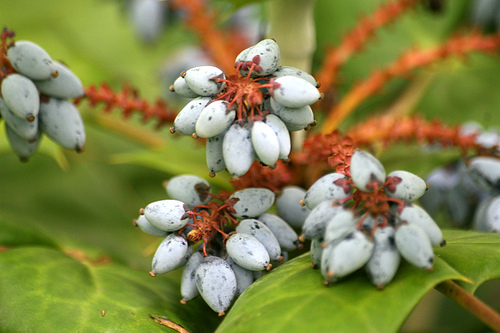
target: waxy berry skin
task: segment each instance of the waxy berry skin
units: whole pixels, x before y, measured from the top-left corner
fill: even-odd
[[[302,204],[314,207],[303,225],[301,238],[311,239],[314,246],[311,253],[313,267],[320,267],[325,284],[333,283],[364,266],[372,283],[380,289],[384,288],[396,276],[401,257],[413,265],[432,272],[434,261],[433,246],[446,245],[441,231],[434,220],[421,208],[410,202],[421,197],[427,189],[426,182],[414,174],[400,170],[392,172],[386,177],[385,168],[377,158],[366,152],[358,150],[353,152],[347,174],[333,173],[327,174],[314,183],[303,198]],[[346,261],[341,258],[352,258]],[[318,248],[321,241],[322,249]]]
[[[274,168],[278,159],[288,161],[291,149],[290,131],[308,129],[316,124],[313,112],[309,105],[317,101],[321,96],[317,88],[317,83],[311,75],[292,67],[279,67],[280,53],[278,44],[273,39],[265,39],[260,42],[242,51],[237,57],[235,62],[236,74],[230,75],[213,66],[200,66],[189,69],[176,79],[170,89],[185,97],[204,97],[210,100],[200,111],[202,102],[190,103],[178,114],[170,131],[192,136],[206,138],[210,145],[207,149],[207,165],[212,176],[225,169],[236,179],[246,174],[255,160]],[[222,138],[222,157],[220,144]]]

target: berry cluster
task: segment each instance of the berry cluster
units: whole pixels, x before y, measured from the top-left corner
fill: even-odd
[[[495,157],[483,157],[479,156],[469,159],[467,162],[467,169],[472,179],[474,179],[484,194],[484,198],[480,203],[475,213],[474,220],[474,226],[477,230],[485,232],[500,232],[500,160]]]
[[[365,266],[371,280],[378,288],[382,288],[392,280],[399,266],[401,256],[410,263],[423,269],[432,270],[434,258],[433,246],[445,244],[441,231],[432,218],[421,207],[411,204],[425,193],[428,185],[420,177],[405,171],[393,171],[386,176],[386,171],[378,159],[365,151],[355,150],[344,173],[330,173],[320,178],[310,187],[301,203],[312,210],[303,224],[301,239],[312,239],[311,254],[314,266],[319,266],[326,283],[334,282]]]
[[[496,217],[496,213],[498,204],[495,199],[500,192],[500,162],[499,158],[500,154],[500,135],[496,129],[483,129],[481,125],[474,122],[467,122],[462,125],[459,130],[462,135],[468,135],[472,137],[477,147],[476,156],[462,159],[443,167],[438,167],[431,172],[426,180],[430,186],[430,190],[420,201],[423,207],[432,215],[436,214],[442,207],[446,207],[454,224],[460,227],[471,227],[484,232],[500,232],[500,220]]]
[[[159,246],[153,258],[151,275],[162,274],[180,267],[185,266],[182,277],[181,286],[182,303],[201,295],[207,304],[221,316],[231,304],[234,297],[240,294],[261,275],[263,270],[270,270],[272,266],[283,261],[289,251],[299,248],[298,234],[279,216],[265,212],[274,204],[275,195],[272,191],[262,188],[249,188],[237,191],[232,194],[222,193],[218,196],[210,193],[210,184],[201,178],[193,175],[180,175],[169,180],[164,186],[170,199],[152,202],[141,210],[141,214],[135,223],[143,231],[154,236],[165,238]],[[193,252],[193,244],[199,244],[198,248]]]
[[[194,98],[179,112],[170,131],[207,139],[206,156],[211,176],[226,169],[236,178],[248,172],[255,158],[265,165],[274,166],[279,159],[287,160],[291,149],[289,132],[308,128],[316,123],[310,105],[317,101],[321,96],[317,88],[317,83],[311,75],[296,68],[284,66],[279,66],[280,52],[278,44],[273,39],[266,39],[244,50],[237,56],[235,66],[238,74],[226,77],[222,70],[213,66],[203,66],[192,68],[182,73],[170,89],[185,97]]]
[[[85,141],[85,132],[84,125],[78,110],[68,99],[76,98],[83,95],[83,86],[79,79],[73,72],[60,62],[53,61],[48,53],[35,43],[28,41],[17,41],[7,42],[15,35],[10,31],[4,28],[0,53],[0,74],[1,86],[0,113],[5,122],[6,133],[11,147],[21,160],[25,161],[35,153],[39,145],[42,132],[64,148],[82,152]]]
[[[470,220],[476,230],[484,232],[500,232],[500,161],[498,157],[488,156],[477,156],[464,160],[460,160],[450,165],[433,170],[426,180],[431,185],[431,189],[421,202],[425,209],[431,214],[435,214],[441,207],[446,206],[452,220],[457,226],[468,227]]]

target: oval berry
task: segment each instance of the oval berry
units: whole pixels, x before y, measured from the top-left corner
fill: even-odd
[[[33,81],[22,75],[14,73],[6,76],[2,81],[1,88],[2,98],[9,109],[18,117],[32,121],[39,114],[40,103],[39,94]]]
[[[412,202],[419,199],[426,191],[428,186],[426,182],[421,178],[414,174],[406,171],[400,170],[390,172],[386,179],[385,192],[387,196],[408,202]]]
[[[205,108],[211,99],[208,97],[200,97],[191,101],[187,104],[184,107],[177,115],[174,121],[174,125],[171,130],[174,132],[177,132],[184,135],[192,135],[196,130],[196,124],[201,113]]]
[[[299,228],[303,226],[304,222],[309,215],[311,211],[306,207],[302,206],[300,203],[306,192],[303,188],[296,186],[284,186],[281,193],[276,199],[276,206],[278,214],[283,219],[292,226]]]
[[[366,265],[366,269],[373,284],[380,289],[387,285],[392,280],[396,273],[400,263],[400,255],[395,244],[395,232],[393,227],[388,226],[384,228],[377,228],[374,234],[374,247],[372,255]]]
[[[282,250],[287,251],[292,251],[296,249],[300,246],[297,233],[290,226],[286,221],[276,215],[268,213],[264,213],[258,217],[258,220],[265,224],[272,232],[276,238]]]
[[[425,231],[415,224],[407,223],[404,222],[396,226],[395,241],[396,245],[402,257],[413,265],[423,269],[431,270],[434,263],[434,255],[431,243]]]
[[[187,224],[190,218],[186,215],[185,204],[178,200],[161,200],[148,204],[144,209],[144,214],[149,222],[158,229],[171,232],[179,230]]]
[[[347,181],[348,178],[344,175],[339,173],[330,173],[323,176],[316,181],[307,191],[302,202],[307,207],[310,209],[314,209],[320,202],[327,200],[341,200],[346,198],[352,194],[352,186]]]
[[[281,248],[279,243],[276,237],[273,233],[265,224],[258,220],[254,219],[243,219],[236,227],[236,231],[239,233],[243,233],[248,234],[254,237],[262,243],[268,252],[270,259],[276,261],[280,259],[281,255]]]
[[[185,265],[191,255],[190,248],[187,240],[176,234],[170,234],[161,243],[155,253],[152,263],[152,274],[163,274]]]
[[[235,119],[237,113],[233,110],[228,110],[228,102],[220,100],[218,101],[214,101],[208,104],[201,112],[196,122],[195,131],[198,136],[203,138],[207,138],[216,136],[227,130],[231,125]]]
[[[307,81],[301,78],[293,76],[284,76],[278,78],[274,81],[278,87],[273,89],[272,96],[279,104],[289,108],[300,108],[314,103],[320,99],[321,95],[316,87]]]
[[[34,80],[46,80],[53,76],[57,76],[57,71],[49,54],[42,48],[38,45],[30,41],[16,41],[7,51],[7,57],[16,71]]]
[[[261,215],[267,211],[273,204],[275,199],[275,194],[271,190],[264,188],[248,188],[234,192],[230,197],[230,199],[236,198],[239,199],[233,206],[235,213],[234,211],[233,215],[238,218],[252,218],[257,217]]]
[[[59,98],[76,98],[84,95],[83,85],[81,81],[69,68],[62,64],[58,62],[54,62],[54,65],[58,73],[57,77],[51,77],[47,80],[43,80],[33,81],[38,90],[43,94],[54,97]]]
[[[272,128],[262,121],[256,121],[252,123],[251,138],[254,151],[258,157],[261,162],[267,165],[274,166],[279,157],[280,153],[280,145],[277,136]]]
[[[230,126],[228,130],[224,136],[222,149],[223,151],[224,162],[229,173],[236,177],[242,176],[244,174],[249,170],[254,160],[254,154],[253,145],[251,139],[251,131],[248,124],[240,124],[237,122]]]
[[[186,82],[190,89],[196,93],[201,96],[212,96],[220,92],[225,86],[224,82],[219,81],[219,79],[224,80],[225,76],[223,72],[218,68],[214,66],[200,66],[189,69],[185,72],[183,76]]]
[[[210,184],[202,178],[194,175],[180,175],[170,179],[165,185],[166,193],[173,199],[178,200],[184,203],[189,207],[192,208],[199,205],[203,205],[209,202],[211,198],[208,194],[210,190]]]
[[[221,316],[225,314],[224,313],[230,305],[236,293],[237,284],[235,275],[229,264],[224,259],[213,256],[205,257],[196,270],[196,275],[195,279],[197,287],[202,297],[211,308]]]
[[[291,149],[291,141],[290,134],[286,125],[279,117],[273,114],[267,114],[265,121],[268,126],[272,128],[278,140],[279,146],[279,152],[278,159],[288,159]]]
[[[357,150],[359,151],[355,151],[351,159],[350,170],[352,180],[357,188],[365,192],[372,192],[380,188],[384,183],[386,177],[386,173],[384,168],[380,161],[368,152]]]
[[[228,256],[237,264],[242,267],[252,271],[261,271],[266,269],[270,262],[269,254],[264,245],[253,236],[243,233],[234,233],[227,239],[226,248]]]

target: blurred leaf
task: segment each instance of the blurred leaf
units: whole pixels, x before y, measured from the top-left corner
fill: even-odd
[[[85,153],[64,152],[69,161],[69,173],[62,170],[49,157],[38,154],[32,157],[28,163],[21,163],[13,153],[2,155],[2,186],[4,190],[0,194],[0,228],[5,231],[1,245],[13,246],[30,244],[35,245],[54,243],[61,248],[78,248],[97,253],[104,253],[116,260],[137,267],[149,267],[149,262],[144,259],[142,251],[155,239],[133,227],[132,220],[138,216],[139,209],[150,202],[166,198],[166,192],[160,183],[167,177],[163,173],[134,166],[122,166],[110,165],[106,162],[108,151],[114,149],[137,149],[135,145],[122,138],[120,143],[109,138],[110,134],[101,132],[88,123],[87,128],[88,138]]]
[[[74,258],[55,250],[38,247],[24,247],[0,253],[0,310],[2,314],[0,330],[4,332],[74,332],[78,331],[95,332],[163,332],[167,330],[153,321],[149,315],[165,317],[193,332],[212,332],[219,323],[217,316],[205,316],[212,312],[201,299],[195,300],[183,307],[179,302],[180,297],[179,286],[179,272],[160,277],[152,278],[145,272],[136,271],[122,265],[96,263],[87,258]]]
[[[427,90],[418,106],[417,111],[427,115],[429,119],[436,118],[450,124],[458,124],[470,120],[475,120],[486,128],[500,125],[500,115],[497,111],[500,107],[500,94],[496,93],[500,88],[500,65],[498,67],[499,55],[489,56],[476,53],[468,57],[464,61],[454,60],[447,61],[439,66],[438,74]]]
[[[147,151],[131,152],[111,155],[111,162],[118,164],[130,164],[143,166],[155,170],[161,171],[171,175],[175,175],[188,173],[199,176],[206,179],[213,185],[228,189],[229,185],[229,176],[227,172],[220,172],[216,177],[212,178],[208,177],[209,171],[205,159],[205,146],[204,142],[195,142],[192,138],[183,136],[175,138],[169,141],[165,146],[160,149],[152,149]]]
[[[340,282],[327,287],[322,284],[320,271],[311,269],[309,254],[305,254],[290,261],[256,282],[238,299],[217,332],[305,332],[309,331],[326,332],[394,332],[398,330],[412,310],[424,296],[438,284],[448,279],[461,280],[476,277],[491,278],[500,276],[500,235],[492,235],[455,231],[445,235],[452,245],[449,251],[438,249],[433,273],[429,273],[405,263],[402,264],[394,280],[382,291],[376,289],[369,281],[365,274],[359,272]],[[477,264],[471,263],[465,252],[473,252],[475,258],[485,256],[484,262]],[[469,241],[461,240],[471,237],[476,240]],[[468,276],[461,275],[461,271],[469,273]],[[496,263],[485,266],[486,261]],[[462,254],[449,256],[448,253],[458,253]],[[471,273],[475,269],[480,272]],[[496,246],[496,251],[490,250]]]

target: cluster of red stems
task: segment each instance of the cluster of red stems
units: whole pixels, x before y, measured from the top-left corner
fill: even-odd
[[[279,83],[275,82],[273,78],[262,77],[254,78],[251,77],[253,70],[262,71],[260,64],[260,56],[256,55],[251,61],[245,62],[241,62],[235,65],[236,73],[241,69],[248,70],[248,74],[244,76],[238,74],[232,75],[224,79],[218,78],[216,82],[224,82],[226,85],[223,91],[216,95],[215,100],[223,100],[229,102],[228,108],[236,108],[236,114],[237,120],[242,120],[248,118],[255,120],[261,120],[265,114],[269,113],[268,109],[262,111],[260,107],[264,99],[263,88],[268,88],[270,93],[275,89],[279,88]]]
[[[193,224],[188,224],[179,231],[180,234],[186,227],[193,227],[193,229],[187,233],[186,239],[196,243],[201,240],[203,241],[202,249],[205,256],[208,255],[207,251],[210,243],[213,241],[213,235],[219,233],[222,237],[222,241],[224,241],[230,236],[224,232],[224,227],[231,224],[236,225],[240,222],[231,214],[235,213],[233,206],[239,199],[235,198],[229,198],[230,193],[226,192],[221,193],[217,196],[208,192],[204,192],[208,195],[215,199],[216,199],[222,202],[211,201],[205,205],[199,205],[188,211],[185,213],[193,220]]]
[[[277,163],[277,168],[271,169],[255,163],[247,174],[232,182],[236,190],[251,187],[266,187],[278,193],[283,186],[294,184],[307,187],[330,168],[348,176],[351,155],[359,147],[385,146],[397,142],[415,142],[427,144],[439,143],[442,147],[458,147],[463,153],[488,154],[493,152],[483,150],[476,144],[474,135],[459,135],[459,126],[450,126],[436,120],[427,120],[417,116],[408,116],[393,112],[371,117],[342,133],[336,129],[360,104],[378,92],[392,79],[407,76],[419,68],[425,67],[449,57],[465,58],[470,52],[494,53],[500,49],[500,34],[484,35],[477,32],[455,35],[440,45],[424,50],[414,48],[409,50],[384,68],[377,69],[366,78],[352,87],[337,103],[330,97],[336,92],[338,74],[344,64],[354,55],[360,52],[377,30],[393,21],[424,0],[393,0],[385,2],[371,14],[361,18],[356,26],[342,38],[338,46],[328,49],[322,66],[315,76],[321,84],[320,90],[326,97],[314,106],[316,112],[323,110],[326,116],[322,124],[320,133],[309,134],[303,143],[301,151],[292,153],[289,164]],[[236,72],[234,60],[241,50],[249,46],[241,37],[235,38],[230,32],[219,30],[216,23],[217,16],[208,6],[208,2],[201,0],[174,0],[170,5],[185,12],[185,24],[199,36],[200,41],[217,66],[227,73]],[[102,103],[106,112],[119,108],[126,118],[135,112],[141,114],[144,120],[155,119],[158,128],[173,123],[178,110],[169,107],[165,101],[159,99],[152,105],[140,97],[137,91],[127,86],[117,93],[103,82],[99,87],[92,85],[85,88],[85,96],[76,101],[87,100],[91,107]],[[242,119],[243,112],[250,112],[251,118],[263,115],[267,112],[256,107],[262,103],[261,87],[273,88],[272,80],[263,83],[253,79],[235,74],[224,79],[227,89],[216,98],[229,101],[237,109],[238,119]],[[231,215],[231,205],[221,196],[222,203],[210,202],[210,214],[203,210],[191,213],[197,216],[194,231],[188,235],[192,240],[209,239],[214,231],[224,235],[223,226],[230,222],[237,223]],[[367,197],[359,193],[353,197],[355,205],[370,205],[385,210],[388,198]],[[3,30],[0,60],[0,76],[13,71],[5,57],[10,32]],[[258,60],[251,65],[258,66]]]
[[[0,38],[1,42],[0,47],[0,82],[8,75],[16,72],[7,57],[7,51],[8,47],[14,44],[13,39],[15,35],[14,31],[10,30],[6,27],[4,27],[1,34]]]

